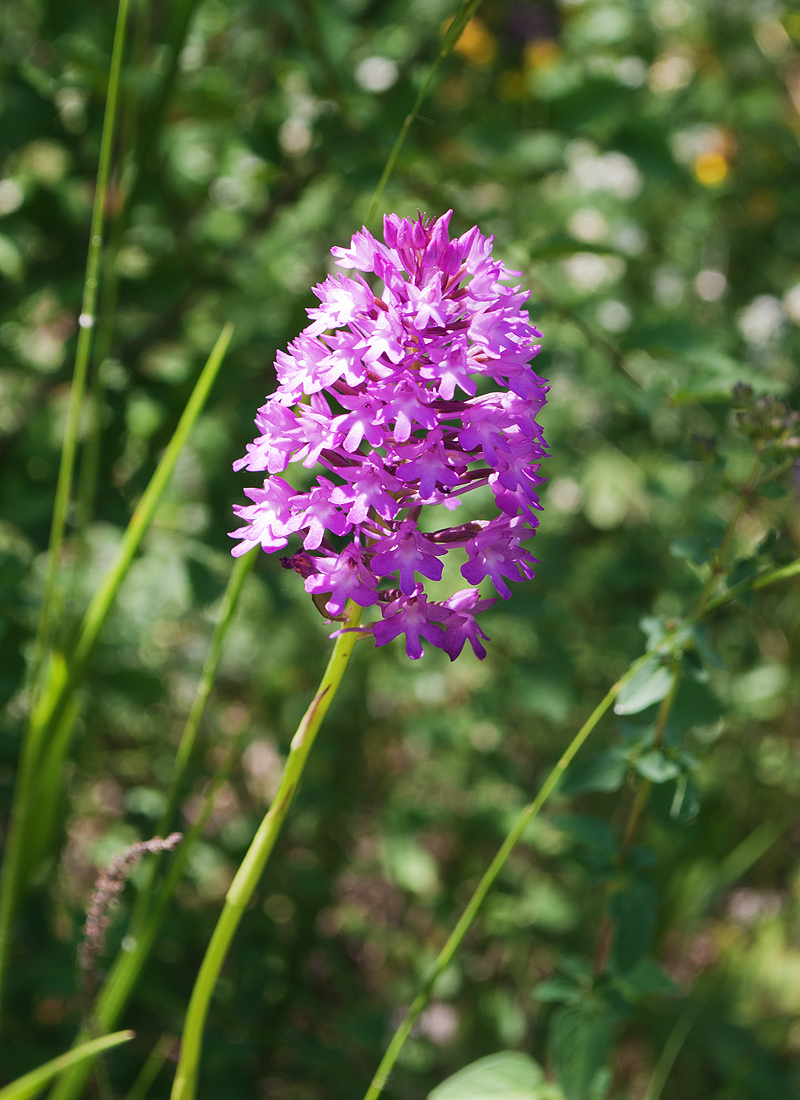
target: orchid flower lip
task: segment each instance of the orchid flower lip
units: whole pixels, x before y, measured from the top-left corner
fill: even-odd
[[[331,275],[313,289],[319,304],[308,310],[310,324],[276,359],[278,387],[257,413],[258,435],[234,468],[267,473],[262,487],[245,490],[250,502],[234,509],[242,524],[232,534],[239,542],[234,555],[259,544],[269,554],[299,540],[302,548],[281,558],[281,565],[297,572],[316,605],[331,619],[339,618],[348,599],[377,610],[380,619],[358,629],[382,645],[403,634],[408,656],[418,659],[425,643],[444,649],[453,661],[468,642],[478,658],[484,657],[486,636],[475,617],[496,602],[482,595],[478,585],[491,584],[502,599],[510,596],[509,582],[531,579],[536,562],[523,544],[535,534],[541,503],[536,491],[544,479],[538,471],[549,450],[536,417],[546,402],[548,384],[529,365],[541,346],[541,335],[523,308],[529,294],[512,281],[519,276],[492,256],[492,241],[474,227],[458,237],[449,236],[450,211],[438,219],[385,216],[383,242],[362,228],[345,248],[331,249],[337,265],[353,275]],[[429,508],[457,509],[475,491],[494,500],[492,515],[426,531]],[[461,574],[470,586],[445,599],[431,597],[424,586],[441,580],[446,557],[461,554]],[[320,472],[309,489],[295,489],[283,472],[303,468]]]

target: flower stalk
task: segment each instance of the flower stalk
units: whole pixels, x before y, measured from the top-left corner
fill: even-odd
[[[340,632],[318,690],[294,734],[277,792],[240,866],[227,894],[225,904],[201,965],[189,1003],[181,1043],[181,1052],[170,1100],[194,1100],[204,1029],[210,1001],[231,943],[245,910],[254,893],[292,803],[317,733],[340,684],[358,638],[362,609],[349,600],[344,612],[345,628]]]

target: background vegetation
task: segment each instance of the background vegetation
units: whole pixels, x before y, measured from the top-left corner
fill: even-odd
[[[492,640],[485,663],[432,651],[414,665],[397,644],[377,652],[362,644],[320,738],[294,812],[226,968],[210,1018],[200,1095],[229,1100],[348,1100],[362,1096],[390,1033],[511,822],[591,709],[644,646],[641,617],[685,614],[700,594],[705,538],[714,544],[736,503],[723,478],[745,478],[753,445],[731,427],[729,392],[737,381],[796,403],[800,344],[800,8],[767,0],[483,1],[412,128],[382,202],[385,210],[438,214],[452,206],[458,232],[477,222],[533,291],[529,312],[546,336],[537,368],[553,381],[544,421],[553,456],[536,550],[539,574],[485,616]],[[123,76],[92,380],[83,426],[78,500],[71,513],[67,626],[81,614],[176,423],[201,365],[226,320],[236,324],[231,350],[92,660],[57,826],[17,926],[0,1055],[2,1082],[67,1049],[85,1008],[74,963],[88,897],[98,873],[125,844],[152,837],[230,567],[228,529],[245,480],[230,469],[252,435],[252,414],[273,385],[273,355],[300,330],[333,246],[360,226],[382,168],[455,8],[450,0],[174,0],[135,0]],[[672,769],[661,773],[635,855],[662,980],[618,1009],[608,1095],[640,1098],[676,1020],[692,1024],[663,1096],[711,1100],[800,1096],[800,834],[797,827],[800,588],[776,586],[712,621],[717,668],[678,697]],[[75,344],[115,7],[85,0],[6,0],[0,11],[0,693],[0,799],[8,807],[26,706],[21,684],[35,626]],[[233,766],[124,1020],[138,1037],[110,1057],[106,1095],[123,1095],[161,1035],[179,1035],[188,994],[228,883],[274,790],[282,756],[328,656],[327,629],[296,578],[262,555],[247,583],[195,755],[181,813],[191,822],[210,779],[226,761]],[[558,965],[579,977],[596,950],[610,859],[635,794],[633,777],[558,795],[515,853],[467,944],[440,983],[391,1080],[391,1096],[413,1100],[478,1055],[518,1048],[551,1065],[548,1023],[556,1007],[540,989]],[[747,508],[732,551],[746,560],[765,542],[777,562],[798,557],[797,487],[789,480]],[[588,752],[637,743],[645,718],[607,717]],[[122,938],[132,885],[109,938],[106,965]],[[169,1095],[169,1059],[150,1096]]]

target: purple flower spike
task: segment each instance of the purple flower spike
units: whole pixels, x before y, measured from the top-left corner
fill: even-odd
[[[475,228],[451,240],[448,213],[438,219],[385,217],[383,243],[364,229],[353,236],[350,248],[332,248],[337,265],[355,274],[331,276],[313,290],[320,305],[307,311],[312,322],[276,359],[278,387],[257,414],[258,436],[233,468],[267,472],[263,487],[244,490],[253,503],[233,509],[244,525],[233,532],[236,556],[259,544],[269,554],[296,542],[298,551],[280,561],[303,576],[306,589],[331,618],[341,616],[347,599],[380,609],[381,618],[370,627],[377,646],[404,634],[409,658],[421,657],[423,640],[446,651],[454,661],[468,641],[479,659],[487,655],[476,616],[496,601],[472,586],[441,601],[428,597],[424,582],[441,580],[447,553],[460,554],[462,576],[473,586],[487,581],[503,599],[511,596],[507,582],[531,579],[536,562],[523,544],[535,533],[539,509],[540,464],[548,449],[536,417],[546,401],[547,384],[530,366],[541,336],[523,309],[528,293],[506,282],[519,276],[492,257],[492,241]],[[493,516],[435,530],[427,515],[434,505],[456,510],[464,496],[477,487],[491,492],[496,506]],[[290,467],[323,469],[309,489],[297,490],[281,475]]]

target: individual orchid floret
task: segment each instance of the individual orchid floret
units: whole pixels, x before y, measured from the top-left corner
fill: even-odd
[[[347,599],[378,610],[380,617],[367,628],[380,646],[403,634],[409,657],[421,657],[424,641],[445,650],[453,661],[468,642],[479,659],[487,654],[477,616],[495,602],[472,586],[442,600],[425,591],[426,583],[441,581],[447,554],[459,555],[461,574],[470,585],[490,584],[501,598],[510,596],[509,582],[531,579],[536,562],[524,544],[535,532],[541,507],[539,463],[548,453],[537,415],[546,401],[547,383],[530,368],[541,338],[523,307],[529,295],[512,281],[519,276],[492,256],[492,242],[475,227],[456,239],[449,236],[450,212],[438,219],[385,217],[383,243],[362,228],[348,247],[331,249],[337,264],[352,274],[330,276],[313,290],[320,304],[308,310],[310,325],[276,358],[277,388],[256,415],[257,437],[233,468],[267,473],[263,487],[245,490],[252,503],[234,508],[243,525],[234,532],[237,556],[258,545],[271,554],[296,541],[297,551],[280,561],[299,573],[318,607],[330,618],[341,618]],[[458,509],[463,499],[479,487],[493,495],[494,514],[439,529],[428,519],[431,508]]]

